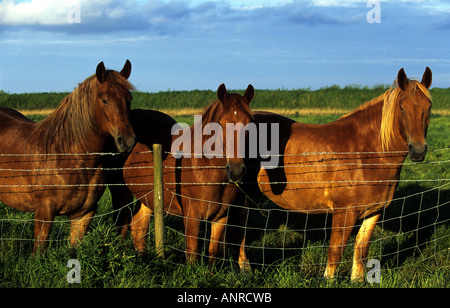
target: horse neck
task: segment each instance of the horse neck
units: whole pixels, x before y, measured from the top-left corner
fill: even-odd
[[[190,125],[191,139],[191,152],[195,157],[197,153],[198,154],[203,154],[203,147],[206,140],[212,136],[205,135],[203,134],[204,128],[210,122],[201,121],[197,121],[197,119],[196,118],[194,123],[191,127]],[[202,155],[202,159],[206,156]]]
[[[370,104],[367,108],[362,108],[347,116],[345,116],[343,120],[352,121],[356,124],[361,140],[371,140],[363,151],[379,153],[386,152],[394,152],[385,156],[394,159],[403,162],[407,155],[407,143],[401,135],[400,132],[401,129],[398,117],[394,116],[394,124],[391,133],[391,141],[388,148],[384,149],[382,143],[381,135],[383,112],[383,106],[384,102],[382,99],[379,103]]]
[[[80,108],[78,99],[79,99],[78,93],[73,93],[66,97],[56,110],[47,118],[41,122],[38,128],[42,131],[43,144],[46,152],[54,153],[74,153],[103,152],[106,142],[105,138],[100,134],[95,114],[95,109],[85,110],[94,106],[93,102],[83,102],[85,108]]]

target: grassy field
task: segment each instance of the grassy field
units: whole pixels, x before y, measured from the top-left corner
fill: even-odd
[[[450,287],[450,181],[437,181],[442,178],[449,178],[448,163],[450,156],[450,122],[445,114],[450,108],[450,90],[435,89],[433,109],[443,110],[443,114],[433,114],[427,140],[430,149],[425,162],[412,165],[408,158],[400,178],[414,181],[402,182],[394,198],[398,198],[385,213],[383,221],[376,226],[368,258],[381,261],[381,284],[350,283],[352,244],[347,247],[343,261],[338,270],[338,278],[332,281],[325,281],[321,279],[325,266],[329,233],[322,228],[330,223],[330,217],[294,214],[281,210],[262,197],[259,201],[259,207],[252,210],[251,229],[247,234],[247,253],[253,266],[252,272],[240,274],[231,269],[230,263],[226,260],[210,267],[205,260],[194,266],[185,265],[183,251],[184,246],[179,219],[166,217],[166,260],[158,259],[154,250],[153,231],[151,227],[146,254],[137,254],[130,239],[123,240],[117,236],[112,216],[110,196],[108,190],[99,203],[98,214],[83,242],[75,249],[68,247],[69,226],[67,217],[58,217],[52,231],[50,247],[44,254],[34,257],[30,256],[33,242],[33,213],[23,213],[0,204],[0,287],[188,287],[220,288],[225,287],[243,288],[338,287]],[[325,123],[336,119],[342,114],[335,112],[303,113],[304,108],[344,110],[351,109],[381,93],[385,88],[364,89],[354,86],[342,89],[334,87],[318,91],[300,90],[267,91],[259,96],[266,101],[254,102],[258,109],[285,108],[295,120],[312,123]],[[193,96],[185,101],[194,109],[200,108],[207,104],[197,105],[197,100],[212,101],[215,92],[203,91],[144,94],[135,95],[134,107],[151,108],[153,99],[159,95],[158,102],[167,109],[173,108],[163,102],[183,100],[182,95]],[[69,270],[66,266],[68,259],[78,259],[81,265],[81,284],[68,284],[66,277]],[[14,108],[27,110],[55,107],[39,103],[35,109],[29,103],[17,107],[14,102]],[[193,117],[177,114],[176,120],[190,123]],[[60,94],[42,94],[43,98],[50,95],[60,100]],[[0,107],[3,98],[12,95],[0,92]],[[32,119],[39,120],[44,116],[36,115]],[[181,108],[185,104],[178,104],[173,109]],[[39,95],[32,94],[30,100]],[[350,103],[342,103],[346,98]],[[318,227],[319,231],[309,230]],[[353,243],[354,235],[349,242]]]
[[[295,110],[299,112],[303,110],[324,110],[331,113],[341,110],[345,112],[354,109],[363,103],[385,92],[390,86],[382,85],[369,88],[356,85],[352,85],[342,88],[337,85],[316,90],[304,89],[256,90],[255,97],[251,104],[252,109],[256,110],[267,109]],[[163,110],[170,110],[170,115],[176,115],[181,110],[200,110],[217,98],[215,91],[196,90],[194,91],[174,91],[153,93],[141,92],[133,92],[133,98],[132,107]],[[69,93],[33,93],[11,94],[0,91],[0,106],[12,108],[18,110],[32,110],[53,109]],[[432,88],[430,91],[434,101],[433,112],[450,111],[450,89]],[[229,90],[230,93],[236,91],[243,94],[243,90]]]

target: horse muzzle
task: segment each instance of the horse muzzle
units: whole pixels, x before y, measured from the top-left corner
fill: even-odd
[[[242,179],[246,173],[246,169],[245,165],[242,161],[238,163],[234,163],[229,161],[226,166],[225,169],[226,174],[230,183],[239,183]]]
[[[423,145],[419,146],[415,144],[410,143],[408,147],[408,150],[411,161],[416,162],[422,162],[425,158],[425,157],[427,150],[427,145],[425,142]]]
[[[116,136],[115,141],[116,146],[118,151],[121,153],[125,154],[129,153],[133,150],[134,146],[136,143],[136,138],[135,134],[131,134],[127,136],[121,135]]]

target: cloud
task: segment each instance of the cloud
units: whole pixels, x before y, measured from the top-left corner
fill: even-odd
[[[262,2],[248,1],[246,5],[228,1],[141,0],[120,1],[116,0],[34,0],[23,2],[19,2],[12,0],[4,0],[0,5],[0,29],[6,27],[29,28],[36,30],[70,33],[88,33],[130,31],[150,32],[160,35],[176,35],[185,31],[208,31],[220,27],[223,31],[226,27],[230,32],[252,24],[268,26],[273,25],[304,25],[308,26],[327,25],[339,25],[364,23],[368,9],[365,0],[344,0],[340,1],[322,0],[293,1],[267,0]],[[386,0],[381,3],[383,18],[397,17],[408,18],[407,13],[413,12],[427,13],[434,18],[444,16],[438,10],[448,8],[441,0],[420,2],[413,0],[395,2]],[[448,19],[444,18],[442,23],[446,26]]]
[[[99,0],[94,1],[82,0],[34,0],[26,2],[17,2],[13,0],[4,0],[0,5],[0,30],[7,27],[22,28],[31,28],[35,30],[75,33],[92,33],[125,31],[130,30],[151,31],[161,34],[175,34],[187,28],[194,28],[205,29],[208,24],[219,17],[222,5],[217,2],[202,2],[192,6],[187,2],[172,0],[168,1],[156,0],[139,1]]]
[[[5,0],[0,3],[0,25],[16,26],[31,25],[56,25],[68,22],[66,20],[66,15],[69,10],[73,8],[73,1],[47,0],[33,0],[29,2],[23,2],[17,3],[12,0]]]
[[[303,2],[294,2],[286,4],[276,9],[275,11],[278,16],[279,20],[283,20],[288,19],[291,23],[296,24],[310,25],[311,26],[324,24],[329,25],[345,24],[365,21],[365,17],[366,11],[365,7],[357,6],[355,7],[350,5],[349,1],[341,3],[339,6],[334,2],[327,4],[331,1],[305,1]]]
[[[90,1],[84,0],[33,0],[26,2],[18,2],[11,0],[4,0],[0,5],[0,27],[30,28],[38,30],[61,32],[83,32],[116,31],[122,29],[136,28],[136,18],[139,18],[139,12],[138,8],[133,1],[103,0]]]

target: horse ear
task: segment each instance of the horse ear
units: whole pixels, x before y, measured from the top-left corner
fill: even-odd
[[[99,63],[96,69],[96,76],[99,82],[102,83],[106,80],[106,69],[104,64],[103,61]]]
[[[131,73],[131,62],[127,59],[125,64],[123,68],[120,73],[124,78],[128,79]]]
[[[245,99],[246,98],[248,105],[251,102],[254,97],[255,92],[254,87],[250,84],[249,84],[244,94]]]
[[[428,89],[431,85],[432,81],[432,73],[430,68],[428,67],[426,67],[421,83]]]
[[[217,92],[217,96],[219,100],[223,103],[224,103],[228,94],[226,89],[225,84],[221,84],[218,88]]]
[[[397,80],[398,86],[399,86],[401,90],[405,91],[406,88],[408,83],[408,79],[406,74],[403,68],[401,68],[398,73]]]

